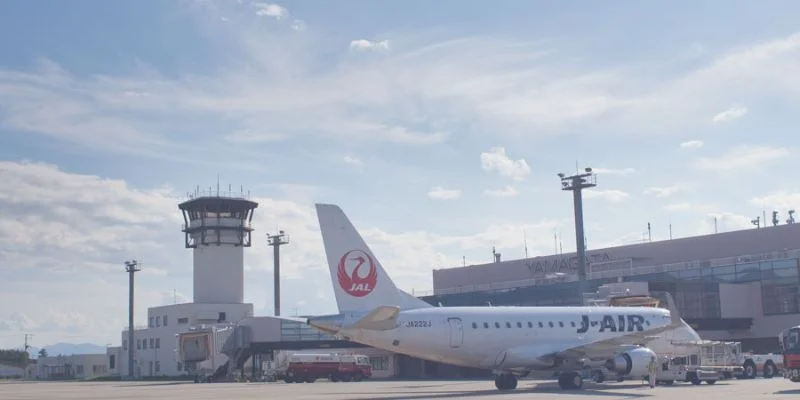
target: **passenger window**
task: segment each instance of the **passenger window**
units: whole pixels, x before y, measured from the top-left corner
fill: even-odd
[[[511,324],[510,322],[506,322],[506,324],[507,328],[511,328]]]
[[[528,328],[533,328],[533,326],[532,322],[528,322],[528,324],[527,322]]]
[[[494,322],[496,323],[494,324],[496,328],[500,328],[500,324],[498,322]]]
[[[551,328],[555,327],[554,326],[553,322],[552,321],[548,323]]]
[[[473,322],[472,325],[473,329],[477,329],[478,326],[476,322]]]
[[[564,327],[564,323],[561,321],[559,321],[559,327],[563,327],[562,328]]]
[[[543,328],[543,323],[542,322],[538,322],[538,326],[541,328]]]
[[[576,327],[576,325],[574,321],[571,321],[571,325],[572,327]]]
[[[517,322],[517,326],[518,328],[522,328],[522,324],[521,322]]]
[[[486,322],[483,323],[484,328],[489,328],[489,324]]]

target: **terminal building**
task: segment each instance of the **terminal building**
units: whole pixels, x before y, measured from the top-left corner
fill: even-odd
[[[779,351],[777,339],[778,331],[797,324],[800,314],[800,285],[798,260],[800,256],[800,226],[790,219],[788,224],[591,250],[586,251],[587,290],[592,292],[604,284],[619,282],[646,282],[650,292],[671,292],[684,319],[705,339],[741,341],[743,350],[763,353]],[[580,295],[577,280],[577,257],[575,252],[538,257],[443,269],[433,271],[434,294],[422,298],[428,302],[445,306],[512,305],[528,306],[581,305],[589,294]]]

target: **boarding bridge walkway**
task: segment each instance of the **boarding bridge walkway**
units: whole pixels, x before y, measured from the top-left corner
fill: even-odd
[[[297,322],[282,320],[272,317],[251,317],[241,321],[235,326],[234,331],[223,344],[222,351],[231,361],[231,370],[242,370],[249,358],[255,363],[257,358],[266,355],[270,357],[275,351],[284,350],[363,348],[369,346],[338,339],[331,335],[305,324]]]

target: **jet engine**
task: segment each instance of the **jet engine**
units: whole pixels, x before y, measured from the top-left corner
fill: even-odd
[[[648,374],[648,366],[652,357],[657,357],[656,353],[645,347],[639,347],[619,354],[615,357],[606,361],[604,365],[607,369],[619,375],[626,376],[643,376]]]

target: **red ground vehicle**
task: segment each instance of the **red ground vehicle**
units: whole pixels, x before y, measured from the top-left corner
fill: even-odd
[[[784,359],[783,367],[784,365],[784,378],[790,379],[793,382],[800,382],[800,325],[786,329],[780,333],[779,339]]]
[[[372,376],[371,364],[368,357],[364,355],[342,354],[294,354],[289,359],[288,365],[283,374],[283,378],[286,383],[313,382],[317,379],[329,379],[333,382],[344,381],[342,382],[359,381]]]

